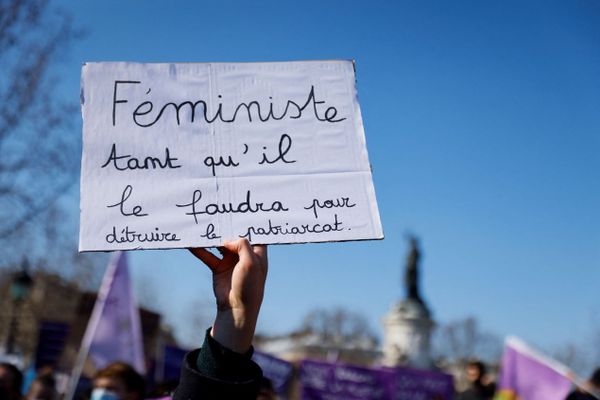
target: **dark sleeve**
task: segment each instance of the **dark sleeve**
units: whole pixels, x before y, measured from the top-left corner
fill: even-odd
[[[224,347],[211,337],[208,330],[201,349],[194,350],[186,355],[182,367],[179,385],[173,395],[173,400],[236,399],[250,399],[255,400],[259,389],[259,385],[262,377],[262,371],[258,365],[251,360],[253,349],[245,354],[236,353]]]
[[[590,395],[587,395],[582,392],[578,390],[574,390],[567,396],[565,400],[581,400],[592,399],[594,398]]]

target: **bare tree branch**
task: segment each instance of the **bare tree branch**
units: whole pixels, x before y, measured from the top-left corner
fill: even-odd
[[[344,308],[335,308],[333,309],[316,309],[309,312],[304,319],[301,325],[301,331],[317,334],[325,343],[332,344],[340,344],[350,342],[357,340],[367,340],[374,344],[378,343],[376,335],[372,332],[366,319],[363,315]]]
[[[78,165],[79,136],[70,127],[75,115],[75,104],[70,105],[56,97],[56,80],[52,75],[61,54],[78,34],[73,25],[70,17],[52,8],[48,0],[5,0],[0,3],[0,68],[3,72],[0,82],[0,177],[0,245],[7,246],[14,240],[23,240],[24,228],[31,226],[31,237],[49,231],[43,226],[49,218],[44,218],[44,214],[76,180]]]
[[[502,352],[502,342],[500,338],[493,334],[482,331],[476,318],[472,317],[468,317],[444,324],[438,327],[433,339],[434,347],[435,357],[457,362],[468,360],[472,358],[483,359],[494,362],[498,360]]]

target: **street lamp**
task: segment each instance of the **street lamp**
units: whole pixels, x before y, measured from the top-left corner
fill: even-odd
[[[18,329],[18,318],[21,305],[23,301],[27,296],[33,284],[33,280],[27,271],[29,266],[27,260],[24,259],[21,266],[21,271],[17,272],[14,276],[10,286],[10,292],[13,303],[12,313],[7,340],[6,351],[7,354],[12,354],[14,351],[15,336]]]

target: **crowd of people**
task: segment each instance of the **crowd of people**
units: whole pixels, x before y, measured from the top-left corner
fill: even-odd
[[[486,365],[480,361],[470,361],[466,367],[466,374],[468,382],[468,387],[457,396],[457,400],[492,400],[496,398],[496,385],[489,377],[487,370]],[[598,400],[600,392],[600,368],[596,368],[589,380],[568,394],[565,400]]]
[[[245,238],[226,243],[219,249],[220,257],[205,249],[191,249],[192,253],[212,270],[213,286],[217,311],[213,326],[206,331],[204,342],[200,348],[187,354],[183,363],[179,384],[172,393],[163,393],[175,400],[228,399],[251,399],[268,400],[276,398],[271,384],[263,375],[261,368],[251,359],[253,351],[252,343],[263,298],[268,268],[267,247],[262,245],[252,246]],[[92,387],[85,396],[92,400],[141,400],[148,397],[144,378],[129,365],[121,362],[115,362],[96,372]],[[22,395],[23,373],[11,363],[0,363],[0,400],[57,400],[56,383],[51,371],[41,371],[31,383],[26,394]],[[494,398],[495,387],[487,378],[485,365],[479,362],[473,362],[467,365],[467,376],[471,386],[458,396],[458,400],[486,400]],[[594,373],[587,383],[569,395],[566,400],[582,400],[595,399],[589,392],[600,391],[600,367]]]
[[[0,399],[5,400],[54,400],[57,398],[56,387],[56,382],[51,370],[44,370],[40,371],[30,384],[25,395],[22,394],[23,384],[23,373],[14,365],[3,361],[0,365]]]

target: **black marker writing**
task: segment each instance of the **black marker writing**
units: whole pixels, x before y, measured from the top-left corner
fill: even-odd
[[[337,213],[335,214],[333,223],[326,223],[304,224],[298,226],[287,223],[283,225],[274,225],[270,218],[268,221],[268,227],[260,227],[251,226],[247,228],[247,232],[239,237],[246,238],[251,242],[253,235],[263,236],[278,235],[301,235],[309,233],[314,233],[319,234],[323,233],[343,231],[342,224],[338,219]]]
[[[329,199],[322,201],[316,198],[314,198],[310,206],[303,208],[308,210],[312,209],[314,214],[315,218],[318,218],[318,209],[343,208],[351,208],[357,205],[354,203],[350,204],[350,197],[341,197],[333,200]]]
[[[177,237],[176,233],[164,232],[160,232],[158,227],[156,227],[154,232],[144,233],[140,233],[132,230],[127,226],[117,233],[117,229],[114,225],[112,230],[113,231],[106,235],[105,239],[107,243],[123,243],[146,242],[180,241],[180,238]]]
[[[210,203],[204,206],[203,211],[199,211],[196,206],[202,197],[202,192],[199,190],[194,190],[192,198],[192,202],[185,204],[176,204],[177,207],[190,207],[192,210],[184,214],[191,215],[194,217],[196,224],[198,223],[197,215],[204,214],[209,215],[235,213],[279,212],[290,211],[279,201],[273,201],[270,205],[259,202],[252,202],[251,197],[251,190],[247,191],[245,199],[238,203]],[[203,210],[201,206],[199,210]]]
[[[169,148],[165,148],[165,152],[164,161],[157,157],[150,157],[152,156],[145,157],[142,162],[139,159],[128,154],[124,155],[118,155],[115,142],[112,145],[110,154],[107,160],[100,168],[104,168],[111,164],[116,169],[120,171],[142,169],[173,169],[182,167],[174,163],[178,159],[174,157],[171,157]]]
[[[146,100],[138,104],[131,112],[132,121],[138,126],[146,128],[154,125],[167,113],[174,114],[176,125],[181,125],[183,117],[190,123],[195,123],[201,107],[201,119],[209,124],[219,121],[225,123],[232,123],[244,115],[248,122],[266,122],[271,120],[298,119],[308,112],[319,121],[330,123],[339,123],[347,118],[336,118],[339,112],[335,106],[326,107],[326,100],[318,100],[314,85],[310,87],[305,103],[301,105],[289,98],[285,103],[285,108],[277,115],[272,97],[269,97],[268,106],[257,100],[239,103],[231,107],[225,107],[221,94],[217,96],[218,100],[214,114],[209,115],[208,102],[202,99],[196,100],[187,100],[179,102],[169,102],[159,105],[159,111],[154,113],[155,105],[151,100]],[[140,81],[114,81],[112,117],[113,125],[116,125],[116,113],[117,105],[128,103],[127,99],[117,97],[118,84],[140,84]],[[146,92],[147,96],[151,91],[151,87]]]
[[[185,215],[192,215],[194,218],[196,224],[198,224],[198,221],[197,216],[198,212],[196,212],[196,206],[197,202],[201,199],[203,193],[199,190],[195,190],[193,193],[192,199],[191,203],[183,204],[176,204],[176,207],[181,207],[179,208],[187,207],[191,207],[191,212],[185,213]]]
[[[292,140],[290,136],[286,134],[283,134],[280,139],[278,146],[278,154],[273,160],[269,160],[267,156],[263,151],[263,157],[259,164],[263,164],[265,163],[272,164],[281,161],[285,163],[295,163],[295,160],[286,160],[285,157],[291,148],[292,144]],[[264,151],[268,147],[263,147]]]
[[[115,81],[114,84],[113,98],[112,119],[112,123],[114,127],[116,124],[116,105],[119,103],[126,103],[129,101],[125,100],[117,100],[117,89],[119,84],[139,84],[142,82],[138,81]]]
[[[129,213],[124,210],[124,203],[128,200],[132,193],[133,189],[131,185],[127,185],[122,193],[121,200],[115,204],[106,206],[110,208],[118,206],[122,215],[127,216],[132,216],[141,217],[149,215],[142,212],[142,207],[139,205],[134,206],[131,212]]]
[[[207,226],[205,234],[201,234],[200,236],[204,238],[206,238],[210,240],[214,239],[218,239],[222,237],[220,236],[215,234],[215,227],[213,223],[209,223]]]
[[[215,167],[219,166],[230,167],[235,167],[239,166],[239,163],[235,162],[232,158],[233,157],[229,156],[225,159],[221,156],[220,155],[216,161],[212,156],[209,156],[204,159],[204,164],[212,170],[212,175],[215,176]]]

